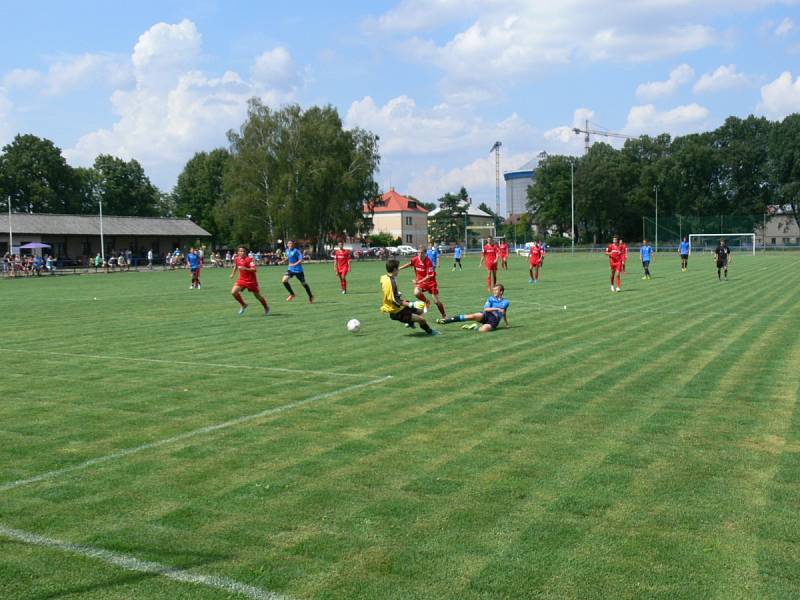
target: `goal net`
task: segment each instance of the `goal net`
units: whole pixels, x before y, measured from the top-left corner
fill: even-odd
[[[689,234],[690,254],[701,252],[713,252],[721,239],[725,240],[727,245],[732,252],[745,252],[755,255],[756,241],[756,237],[755,233],[726,233],[720,234]]]

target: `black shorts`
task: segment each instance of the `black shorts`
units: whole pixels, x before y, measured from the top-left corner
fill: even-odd
[[[496,330],[502,318],[502,316],[496,311],[484,311],[482,314],[482,322],[491,326],[492,330]]]
[[[681,254],[680,256],[682,260],[686,261],[687,259],[688,261],[689,255],[687,254]]]
[[[402,322],[403,323],[413,323],[412,315],[416,313],[412,308],[408,306],[404,306],[402,309],[394,313],[390,313],[390,319]]]
[[[284,275],[290,279],[295,276],[301,283],[305,283],[305,277],[304,272],[295,272],[289,271],[287,270]]]
[[[648,260],[646,261],[642,261],[642,264],[644,268],[648,268],[650,263],[650,261]]]
[[[459,257],[455,257],[454,260],[454,262],[460,264],[461,262],[461,258]]]
[[[718,260],[716,263],[717,268],[719,269],[723,268],[727,268],[728,264],[728,262],[727,260],[721,261]]]

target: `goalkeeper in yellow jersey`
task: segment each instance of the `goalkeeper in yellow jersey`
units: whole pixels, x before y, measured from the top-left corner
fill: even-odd
[[[399,272],[399,261],[391,259],[385,262],[387,274],[381,277],[382,299],[381,312],[387,313],[391,319],[404,323],[412,328],[416,323],[427,335],[440,335],[439,331],[431,329],[422,315],[425,307],[418,307],[413,303],[403,299],[397,287],[396,278]]]

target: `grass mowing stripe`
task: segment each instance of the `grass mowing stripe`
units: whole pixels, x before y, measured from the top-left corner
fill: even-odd
[[[388,381],[388,376],[375,380],[312,396],[296,402],[273,408],[267,409],[261,412],[236,418],[225,422],[211,425],[161,440],[126,449],[89,460],[79,464],[45,473],[29,478],[6,483],[0,485],[0,492],[30,484],[51,479],[96,465],[115,460],[150,449],[159,447],[231,427],[304,406],[311,403],[367,386],[374,385]]]
[[[130,556],[90,546],[69,543],[32,533],[10,528],[0,525],[0,536],[30,545],[53,549],[105,562],[127,570],[156,575],[179,582],[200,585],[224,591],[224,592],[257,600],[290,600],[287,596],[265,590],[225,577],[212,575],[198,574]]]
[[[85,359],[112,360],[138,362],[172,365],[183,367],[189,366],[196,367],[232,369],[252,370],[309,375],[327,375],[341,377],[366,377],[365,375],[356,373],[336,372],[305,369],[296,369],[276,367],[267,367],[248,364],[244,365],[204,362],[194,362],[175,360],[154,359],[150,358],[124,356],[53,352],[38,350],[22,349],[16,348],[12,350],[7,348],[0,348],[0,352],[15,352],[47,356],[52,356]]]

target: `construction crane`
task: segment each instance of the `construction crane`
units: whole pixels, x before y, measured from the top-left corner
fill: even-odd
[[[633,139],[632,137],[624,134],[609,131],[589,129],[589,123],[586,119],[584,129],[577,128],[573,128],[573,132],[576,134],[585,134],[584,140],[585,142],[585,152],[588,152],[590,144],[590,134],[595,135],[602,135],[600,136],[628,139]]]
[[[496,195],[495,214],[499,214],[500,190],[500,148],[502,144],[501,141],[496,141],[490,150],[490,154],[495,151],[496,173]]]

